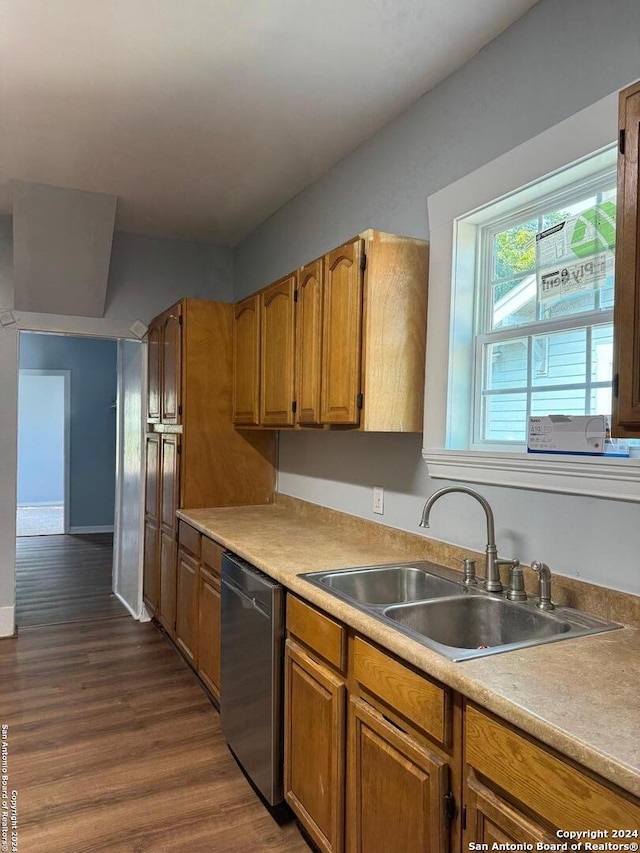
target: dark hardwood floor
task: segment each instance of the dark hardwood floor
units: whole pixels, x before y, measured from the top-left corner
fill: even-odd
[[[102,595],[104,619],[97,602],[86,620],[19,629],[17,638],[0,639],[0,723],[7,728],[9,792],[17,791],[19,853],[94,853],[162,853],[167,850],[200,853],[302,852],[310,850],[293,820],[277,822],[266,809],[237,766],[224,741],[219,724],[219,716],[192,671],[153,623],[140,624],[128,616],[114,619],[109,595]]]
[[[18,627],[100,619],[127,615],[126,609],[112,593],[112,534],[90,534],[80,536],[63,535],[18,537],[16,565],[16,620]]]

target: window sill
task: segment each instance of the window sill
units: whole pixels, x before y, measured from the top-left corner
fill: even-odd
[[[523,489],[640,502],[640,459],[635,458],[559,457],[554,455],[517,453],[495,453],[484,451],[472,451],[442,450],[423,448],[423,457],[428,466],[429,473],[432,478],[504,486]]]

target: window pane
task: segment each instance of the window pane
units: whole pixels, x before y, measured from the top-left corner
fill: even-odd
[[[594,382],[605,382],[610,383],[612,379],[613,369],[613,324],[603,324],[605,325],[594,326],[592,332],[591,369],[591,380]],[[599,413],[609,414],[608,411]]]
[[[610,416],[612,409],[612,394],[611,387],[592,389],[590,395],[590,414],[600,414]]]
[[[485,345],[484,360],[486,381],[484,390],[490,390],[527,387],[527,337],[493,344]]]
[[[554,391],[533,391],[531,399],[531,414],[541,416],[552,414],[585,415],[585,390],[583,386],[574,390]]]
[[[532,355],[532,386],[557,385],[563,385],[586,382],[586,366],[587,362],[586,347],[586,328],[568,330],[546,335],[540,335],[533,337]],[[559,398],[567,392],[558,391]]]
[[[522,442],[526,435],[527,409],[527,398],[525,393],[489,395],[484,398],[484,432],[482,439],[486,441],[507,442],[513,441]]]
[[[609,190],[600,196],[593,195],[567,208],[565,218],[562,223],[541,232],[538,236],[536,251],[536,261],[541,311],[541,319],[552,319],[611,306],[614,270],[616,201],[614,190]],[[602,298],[599,292],[602,289],[607,291]],[[551,217],[561,215],[557,210]]]
[[[535,268],[535,251],[536,243],[535,238],[538,228],[538,219],[533,219],[496,234],[493,240],[494,278],[504,279],[512,277],[520,273],[529,272]]]
[[[535,273],[524,277],[503,281],[493,285],[492,290],[492,329],[510,327],[532,322],[536,320],[536,290],[537,286]]]

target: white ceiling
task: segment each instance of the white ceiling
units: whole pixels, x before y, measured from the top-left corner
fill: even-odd
[[[13,178],[118,195],[117,229],[125,231],[196,239],[232,246],[283,204],[458,67],[534,5],[536,0],[71,0],[0,0],[0,211],[11,212],[9,181]]]

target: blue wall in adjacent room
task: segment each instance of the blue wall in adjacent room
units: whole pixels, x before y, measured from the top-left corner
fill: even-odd
[[[116,412],[112,406],[116,399],[117,377],[116,342],[112,340],[24,333],[20,334],[20,369],[67,370],[71,371],[70,410],[70,494],[69,521],[72,528],[112,526],[114,521],[116,431]]]

